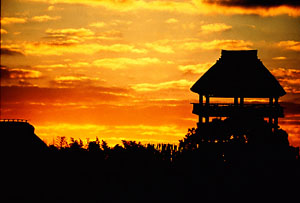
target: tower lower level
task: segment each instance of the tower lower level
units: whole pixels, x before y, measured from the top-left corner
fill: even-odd
[[[234,102],[232,103],[210,103],[210,100],[208,96],[204,97],[206,98],[205,104],[203,101],[203,96],[201,95],[198,103],[193,103],[193,113],[198,115],[199,119],[197,124],[198,126],[204,123],[208,123],[212,118],[235,118],[244,119],[253,118],[253,119],[257,118],[261,118],[268,119],[269,124],[275,129],[278,129],[278,118],[284,117],[283,109],[278,102],[278,98],[270,98],[268,103],[252,103],[244,104],[244,98],[233,98]],[[237,101],[240,100],[240,102]]]

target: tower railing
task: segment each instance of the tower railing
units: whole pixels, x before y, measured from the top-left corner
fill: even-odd
[[[28,120],[24,119],[0,119],[0,122],[17,122],[28,123]]]
[[[205,116],[227,117],[231,116],[240,115],[250,115],[264,117],[274,117],[272,116],[280,117],[284,117],[283,108],[278,104],[246,104],[240,105],[224,103],[208,103],[210,104],[202,103],[204,104],[196,103],[192,103],[193,105],[193,113],[198,115]]]

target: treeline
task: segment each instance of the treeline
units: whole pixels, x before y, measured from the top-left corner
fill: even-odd
[[[124,153],[134,157],[146,153],[150,154],[166,161],[173,162],[183,159],[193,159],[193,155],[196,154],[198,160],[202,157],[203,159],[214,160],[214,161],[218,160],[230,162],[238,160],[250,159],[281,160],[299,160],[299,147],[293,147],[289,145],[287,133],[281,129],[274,132],[270,131],[256,137],[247,135],[229,135],[224,135],[226,131],[216,133],[216,135],[222,134],[225,136],[215,136],[211,128],[198,130],[200,129],[191,128],[182,140],[179,140],[178,145],[174,144],[166,144],[162,143],[158,144],[141,144],[141,142],[123,140],[121,145],[117,144],[111,148],[106,141],[102,140],[100,141],[97,136],[95,141],[91,141],[87,140],[86,144],[80,139],[75,139],[71,137],[69,140],[63,136],[62,137],[58,136],[53,144],[49,146],[49,152],[56,152],[67,153],[71,154],[75,152],[77,156],[79,152],[89,154],[95,153],[102,154],[106,159],[113,155]],[[212,126],[214,129],[216,126]]]
[[[59,138],[57,144],[49,147],[49,151],[38,154],[18,154],[9,162],[4,164],[4,177],[2,182],[5,186],[4,193],[4,200],[6,196],[10,202],[20,201],[41,202],[182,202],[207,201],[258,201],[290,201],[298,197],[299,188],[300,174],[300,160],[293,156],[278,157],[270,152],[268,147],[261,149],[251,147],[248,143],[234,142],[205,142],[194,145],[189,144],[177,146],[171,145],[145,145],[132,141],[123,141],[122,145],[108,146],[106,142],[97,140],[89,142],[87,146],[83,145],[82,141],[73,139],[69,142],[63,138]],[[288,154],[292,155],[291,151],[286,147]]]
[[[177,145],[165,144],[143,144],[133,141],[125,141],[112,147],[104,141],[97,139],[84,144],[82,140],[73,138],[69,140],[64,137],[57,137],[56,141],[44,151],[26,153],[26,147],[22,147],[22,151],[10,147],[3,162],[4,175],[2,183],[4,187],[4,199],[10,202],[22,201],[39,202],[182,202],[219,201],[258,201],[290,201],[298,197],[299,187],[300,175],[300,169],[299,148],[290,147],[286,140],[286,134],[282,131],[265,133],[258,138],[237,133],[233,134],[229,131],[223,131],[228,139],[221,139],[213,134],[219,135],[218,125],[213,125],[206,130],[189,129],[187,134]],[[275,136],[278,141],[268,144],[268,136]],[[208,139],[205,132],[211,135]]]
[[[84,152],[97,153],[102,152],[109,153],[110,151],[117,150],[115,151],[122,150],[123,152],[128,151],[156,151],[156,153],[168,154],[171,155],[176,153],[180,150],[180,145],[159,143],[160,144],[141,144],[141,142],[131,141],[122,140],[122,145],[117,144],[111,148],[106,141],[102,140],[100,141],[98,137],[96,137],[95,141],[89,141],[89,138],[85,144],[80,138],[76,139],[71,137],[69,140],[64,136],[57,136],[55,142],[48,146],[50,151],[55,152],[55,151],[70,152]]]

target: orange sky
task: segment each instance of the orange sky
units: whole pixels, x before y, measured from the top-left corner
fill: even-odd
[[[103,139],[112,145],[118,143],[123,139],[154,143],[161,142],[177,143],[186,133],[188,128],[196,126],[197,116],[192,114],[192,103],[199,97],[188,89],[220,56],[220,49],[257,49],[259,57],[267,68],[275,75],[288,94],[281,98],[287,117],[280,120],[281,127],[289,132],[289,141],[295,146],[300,146],[300,5],[296,3],[286,3],[263,1],[259,4],[250,1],[178,0],[169,1],[135,0],[89,0],[85,1],[71,0],[1,0],[1,118],[26,118],[36,127],[36,134],[50,144],[55,136],[64,136],[85,139]]]

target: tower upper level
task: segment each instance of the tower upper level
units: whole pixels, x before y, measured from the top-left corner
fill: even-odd
[[[255,98],[277,98],[287,94],[276,79],[257,57],[257,50],[244,50],[240,51],[222,50],[221,57],[191,88],[191,91],[202,95],[206,95],[212,97],[232,97]]]

